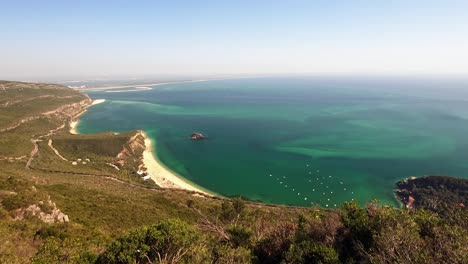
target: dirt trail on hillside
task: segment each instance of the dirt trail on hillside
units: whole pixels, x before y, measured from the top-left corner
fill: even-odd
[[[64,129],[67,123],[71,119],[76,115],[76,112],[80,113],[84,111],[82,108],[86,109],[90,105],[91,99],[81,100],[80,102],[62,106],[54,110],[45,112],[40,115],[40,117],[53,115],[60,114],[64,114],[69,118],[63,124],[53,129],[49,130],[47,134],[36,136],[32,135],[31,142],[33,143],[34,147],[31,152],[29,160],[26,164],[26,168],[31,169],[31,164],[39,150],[39,146],[37,142],[41,141],[45,138],[56,134],[59,130]],[[52,145],[52,140],[49,140],[48,144],[50,148],[54,151],[54,153],[58,156],[63,160],[69,161],[63,157]],[[81,110],[70,113],[63,113],[61,112],[68,108],[76,109],[77,106]],[[23,123],[19,123],[16,127],[22,124]],[[4,132],[1,129],[0,132]]]
[[[26,164],[26,168],[30,169],[30,166],[34,158],[34,157],[37,153],[39,149],[38,144],[37,145],[38,140],[31,139],[31,141],[34,145],[34,147],[30,155],[30,157]]]
[[[56,155],[60,158],[65,161],[69,161],[61,155],[58,150],[54,148],[52,139],[49,139],[48,144],[48,145]]]

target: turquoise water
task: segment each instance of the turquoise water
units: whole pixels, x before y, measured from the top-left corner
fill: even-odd
[[[353,199],[363,203],[375,198],[388,204],[397,205],[393,195],[394,184],[397,180],[411,176],[440,175],[467,176],[468,168],[468,101],[468,86],[464,82],[424,81],[369,79],[334,79],[303,77],[288,78],[258,78],[185,83],[155,86],[153,90],[128,92],[131,88],[112,90],[119,92],[98,91],[88,93],[94,99],[106,98],[107,102],[92,107],[80,119],[78,129],[82,134],[109,131],[120,132],[142,128],[155,140],[158,158],[168,167],[198,185],[225,196],[240,196],[269,203],[331,207]],[[192,132],[200,132],[209,137],[203,141],[192,141],[188,139]]]

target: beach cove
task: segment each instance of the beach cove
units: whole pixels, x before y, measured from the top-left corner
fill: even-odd
[[[466,104],[463,100],[427,93],[422,98],[418,91],[418,83],[376,81],[334,80],[307,78],[254,78],[250,79],[210,81],[159,85],[150,90],[136,91],[122,87],[123,92],[89,91],[91,98],[106,98],[106,103],[93,106],[80,118],[79,133],[96,133],[106,131],[122,132],[143,129],[157,146],[153,154],[166,168],[190,182],[226,197],[241,196],[251,200],[269,203],[306,206],[337,207],[344,202],[354,200],[363,203],[375,198],[387,204],[399,206],[393,192],[396,182],[407,177],[436,174],[461,176],[466,175],[467,168],[461,160],[468,152],[463,143],[464,134],[468,132]],[[200,132],[207,136],[208,140],[194,141],[188,139],[192,132]],[[448,131],[442,127],[452,127]]]
[[[178,175],[171,171],[167,168],[155,157],[154,152],[154,146],[151,139],[143,131],[142,133],[145,139],[145,149],[143,153],[143,165],[146,169],[146,173],[150,176],[150,179],[154,181],[158,186],[162,188],[177,189],[181,189],[194,192],[203,194],[209,196],[214,196],[214,194],[206,191],[196,186],[185,181]],[[83,111],[70,122],[70,134],[79,134],[77,127],[79,123],[79,116],[83,115],[87,111]],[[97,99],[92,101],[91,105],[89,107],[99,104],[103,103],[107,100],[103,99]]]

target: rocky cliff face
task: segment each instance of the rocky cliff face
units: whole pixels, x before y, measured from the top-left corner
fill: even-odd
[[[142,154],[145,149],[145,140],[144,131],[138,130],[127,142],[123,147],[122,151],[120,151],[116,157],[117,159],[117,166],[122,167],[126,165],[130,162],[140,164],[141,162]]]

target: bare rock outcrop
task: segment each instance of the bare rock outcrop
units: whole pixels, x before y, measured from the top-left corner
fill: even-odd
[[[145,149],[145,139],[144,132],[140,130],[138,130],[127,142],[123,147],[123,148],[116,156],[117,160],[115,164],[119,167],[123,167],[126,163],[127,160],[135,160],[141,158],[141,154]]]
[[[40,201],[39,204],[32,204],[26,208],[22,208],[17,210],[15,220],[22,220],[29,216],[35,216],[44,222],[49,224],[56,223],[65,223],[70,221],[68,215],[63,213],[57,208],[55,203],[51,201],[50,198],[46,201]]]

